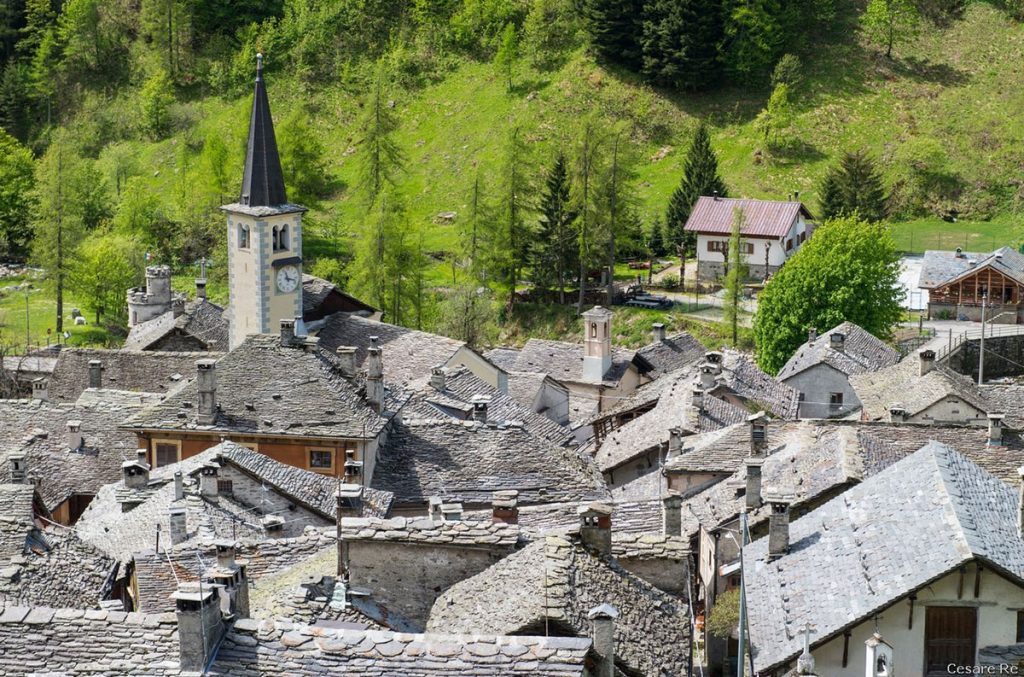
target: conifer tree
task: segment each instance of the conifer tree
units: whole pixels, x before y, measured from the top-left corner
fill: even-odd
[[[396,176],[402,169],[404,162],[404,154],[391,137],[399,125],[399,121],[384,99],[385,70],[382,61],[377,68],[372,91],[359,126],[362,133],[362,152],[360,156],[360,182],[367,206],[371,207],[387,184],[395,185]]]
[[[643,63],[640,41],[642,21],[643,0],[584,0],[583,9],[587,29],[593,49],[599,57],[638,72]]]
[[[641,44],[643,59],[643,73],[657,84],[691,91],[705,89],[718,82],[720,71],[720,50],[724,34],[721,2],[713,0],[649,0],[644,4]]]
[[[747,276],[747,270],[741,250],[742,243],[741,234],[745,219],[741,209],[735,208],[729,244],[724,288],[725,294],[723,309],[723,316],[725,324],[730,328],[733,347],[737,345],[738,338],[738,323],[743,284]]]
[[[530,249],[532,274],[535,285],[548,288],[553,282],[559,291],[559,303],[565,304],[565,287],[577,264],[578,251],[575,234],[572,225],[576,217],[576,213],[571,202],[569,177],[565,155],[559,152],[551,169],[548,173],[540,203],[539,229]]]
[[[711,145],[710,135],[707,126],[702,122],[695,131],[685,160],[683,176],[679,185],[671,196],[666,215],[666,226],[669,249],[678,244],[682,244],[688,251],[694,247],[695,236],[685,234],[684,227],[693,206],[700,196],[711,196],[716,194],[721,197],[727,196],[727,187],[718,173],[718,162],[717,157]]]
[[[845,154],[839,165],[831,168],[822,182],[821,191],[821,203],[822,217],[826,219],[857,214],[863,219],[874,222],[883,219],[886,213],[886,197],[881,175],[872,157],[863,151],[856,151]]]
[[[493,63],[507,84],[506,91],[511,94],[513,87],[513,76],[515,67],[519,54],[519,41],[517,32],[514,24],[510,22],[505,25],[501,36],[501,40]]]

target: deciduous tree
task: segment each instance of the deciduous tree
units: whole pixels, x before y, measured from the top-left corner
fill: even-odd
[[[861,19],[862,28],[869,39],[885,48],[887,58],[892,58],[892,52],[896,43],[908,40],[917,34],[920,23],[920,15],[914,3],[910,0],[870,0],[866,10]]]
[[[25,254],[31,237],[30,222],[33,210],[34,163],[31,152],[6,132],[0,131],[0,255],[8,255],[21,256]]]
[[[139,244],[134,238],[110,233],[99,233],[85,239],[77,248],[68,270],[68,287],[84,304],[86,308],[94,313],[96,325],[104,318],[123,318],[126,314],[125,291],[140,281],[143,264]]]
[[[886,224],[869,222],[853,217],[845,217],[825,222],[778,273],[774,275],[760,296],[754,324],[758,364],[767,372],[775,374],[805,340],[808,327],[831,327],[848,320],[881,338],[887,338],[902,316],[901,300],[902,292],[899,287],[900,258]]]

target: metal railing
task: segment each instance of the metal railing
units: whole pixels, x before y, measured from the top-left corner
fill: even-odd
[[[936,351],[936,360],[945,360],[968,341],[982,339],[982,327],[978,327],[966,330],[954,336],[952,328],[949,332],[949,336],[947,344]],[[1024,325],[990,325],[986,323],[984,330],[984,338],[988,339],[1009,336],[1024,335]]]

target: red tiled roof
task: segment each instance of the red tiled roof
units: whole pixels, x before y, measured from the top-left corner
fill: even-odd
[[[798,215],[802,213],[808,221],[813,218],[801,202],[791,202],[745,199],[716,198],[703,196],[698,199],[685,226],[685,230],[701,233],[731,234],[735,208],[743,210],[746,219],[741,234],[752,237],[782,237],[787,233]]]

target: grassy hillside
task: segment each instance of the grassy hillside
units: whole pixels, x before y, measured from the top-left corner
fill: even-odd
[[[517,126],[531,145],[538,174],[558,148],[570,149],[579,120],[592,112],[608,123],[624,123],[639,155],[639,210],[647,222],[661,213],[679,178],[687,136],[698,118],[710,119],[724,177],[735,195],[780,198],[797,189],[814,210],[817,185],[826,167],[845,151],[864,147],[880,159],[889,185],[904,185],[921,175],[943,180],[955,197],[924,206],[925,211],[960,213],[958,223],[948,223],[935,216],[916,217],[893,226],[900,247],[917,251],[930,247],[964,246],[985,249],[1020,239],[1021,172],[1024,165],[1024,119],[1013,113],[1024,108],[1024,88],[1019,87],[1019,65],[1024,59],[1024,31],[988,4],[972,4],[962,18],[945,27],[929,27],[913,43],[899,48],[892,62],[856,39],[817,48],[804,63],[806,79],[797,96],[798,108],[782,149],[769,151],[752,122],[765,102],[767,92],[730,89],[710,95],[678,95],[652,89],[628,74],[606,71],[581,50],[566,55],[562,67],[545,73],[521,62],[511,94],[490,63],[456,60],[437,82],[418,90],[388,92],[402,121],[396,140],[407,156],[406,172],[400,179],[412,218],[426,225],[426,249],[437,252],[454,247],[458,225],[432,224],[440,211],[465,212],[468,192],[478,166],[493,191],[507,130]],[[314,206],[313,221],[340,222],[344,231],[355,232],[364,216],[364,206],[354,196],[358,136],[355,126],[361,102],[357,92],[331,87],[311,93],[283,75],[268,78],[275,115],[279,121],[301,107],[327,149],[327,163],[335,188],[331,197]],[[240,167],[247,101],[241,100],[208,99],[179,106],[177,119],[191,121],[190,127],[169,140],[135,149],[143,166],[171,168],[151,178],[169,195],[178,143],[201,140],[211,128],[229,137]]]

